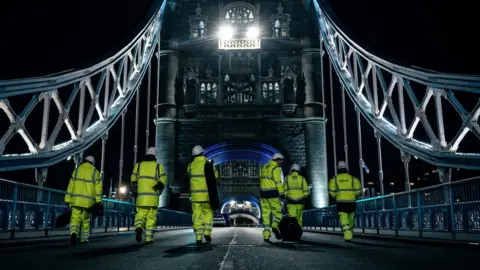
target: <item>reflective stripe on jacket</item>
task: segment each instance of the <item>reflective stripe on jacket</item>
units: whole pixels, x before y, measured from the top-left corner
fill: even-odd
[[[102,202],[103,183],[100,174],[93,164],[86,162],[82,162],[73,172],[67,189],[67,193],[65,196],[65,202],[69,203],[70,206],[89,208],[93,206],[97,202]]]
[[[209,160],[204,156],[199,156],[194,158],[194,160],[187,166],[187,170],[188,176],[190,180],[190,193],[192,202],[205,202],[210,201],[209,199],[208,186],[206,181],[204,169],[205,169],[205,163]],[[215,175],[218,182],[219,173],[216,168],[214,166]]]
[[[330,179],[329,184],[329,193],[332,197],[336,199],[337,202],[355,202],[357,198],[361,195],[362,191],[361,184],[359,180],[353,176],[347,173],[341,173],[336,176]]]
[[[271,160],[271,161],[264,165],[261,170],[260,175],[260,197],[265,198],[274,198],[284,194],[284,189],[282,181],[282,174],[281,167],[279,167],[275,161]]]
[[[307,198],[309,194],[309,190],[308,185],[305,178],[296,171],[294,171],[285,178],[284,184],[285,196],[289,203],[294,203],[292,204],[299,203],[304,203],[305,198]]]
[[[161,190],[154,190],[153,187],[157,185],[159,182],[163,184],[163,187],[166,183],[166,174],[164,168],[161,164],[158,164],[156,160],[151,161],[143,161],[135,164],[131,178],[132,186],[136,187],[138,195],[135,202],[137,206],[159,207],[159,197],[161,194]]]

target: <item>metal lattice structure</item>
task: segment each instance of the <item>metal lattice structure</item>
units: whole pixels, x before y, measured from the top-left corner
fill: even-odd
[[[134,96],[150,64],[152,57],[157,49],[157,57],[160,57],[159,39],[166,4],[165,0],[151,18],[146,25],[128,45],[112,57],[89,68],[81,70],[69,71],[63,74],[34,78],[6,81],[0,81],[0,108],[10,121],[10,126],[6,132],[0,131],[0,171],[11,170],[49,166],[83,151],[107,133],[123,112]],[[39,139],[34,139],[35,129],[24,124],[36,106],[40,106],[43,102],[43,119],[41,127],[41,135]],[[20,135],[28,148],[28,153],[6,153],[5,148],[16,133]],[[31,95],[30,102],[20,111],[15,111],[8,100],[20,95],[24,98]],[[58,142],[57,137],[65,127],[71,139],[65,142]],[[49,122],[53,110],[58,111],[58,119],[52,129]],[[75,124],[74,114],[78,119]],[[53,102],[56,108],[51,108]]]
[[[112,57],[84,70],[77,70],[49,76],[0,82],[0,108],[11,124],[5,131],[0,126],[0,171],[47,167],[71,156],[80,153],[104,136],[122,114],[134,96],[146,72],[150,67],[151,59],[155,53],[160,57],[161,52],[159,46],[160,32],[167,0],[165,0],[132,42]],[[313,1],[320,28],[320,34],[331,62],[346,91],[358,110],[380,136],[384,137],[403,152],[413,155],[438,166],[480,169],[480,152],[460,153],[459,148],[466,134],[470,132],[480,139],[480,127],[478,123],[480,112],[480,100],[472,110],[467,110],[454,94],[460,92],[480,93],[480,78],[475,76],[443,74],[405,67],[391,63],[366,51],[350,39],[333,20],[333,13],[327,5]],[[446,119],[442,110],[446,104],[445,99],[458,113],[462,122],[455,136],[449,139],[445,135]],[[39,131],[25,123],[30,115],[43,102],[43,120]],[[15,134],[20,135],[29,150],[11,153],[5,150]],[[9,99],[30,96],[30,102],[21,109],[13,108]],[[429,142],[422,142],[415,137],[420,123],[429,137]],[[430,103],[434,103],[436,115],[435,123],[428,119],[425,110]],[[414,112],[408,112],[405,106],[405,93],[413,104]],[[63,129],[71,139],[63,143],[57,140]],[[52,113],[58,113],[58,119],[53,128],[49,122]],[[412,122],[407,122],[408,113],[414,114]],[[53,100],[56,108],[51,108]]]
[[[406,67],[391,63],[368,52],[358,45],[345,34],[335,22],[333,12],[327,4],[313,1],[319,24],[321,38],[335,70],[343,86],[358,110],[380,135],[404,152],[417,157],[437,166],[473,169],[480,169],[480,152],[459,152],[459,146],[467,133],[472,132],[480,141],[480,127],[478,121],[480,114],[480,100],[477,96],[477,103],[472,110],[468,111],[455,96],[455,93],[464,92],[480,94],[480,76],[444,74]],[[452,123],[444,113],[445,106],[451,105],[460,116],[462,123]],[[418,127],[422,124],[429,138],[429,142],[423,142],[417,139]],[[434,120],[427,118],[426,108],[434,102],[436,116]],[[445,133],[446,127],[452,128],[460,125],[453,138],[448,139]],[[406,99],[410,99],[414,112],[407,111]],[[415,116],[409,123],[406,116],[410,113]],[[388,111],[391,117],[385,117]]]

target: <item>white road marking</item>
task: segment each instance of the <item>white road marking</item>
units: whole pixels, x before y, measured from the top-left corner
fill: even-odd
[[[227,260],[229,255],[231,246],[237,243],[236,238],[238,233],[234,232],[234,235],[231,242],[229,243],[228,248],[223,260],[220,264],[220,266],[219,270],[228,269],[233,269],[233,261],[231,260]]]

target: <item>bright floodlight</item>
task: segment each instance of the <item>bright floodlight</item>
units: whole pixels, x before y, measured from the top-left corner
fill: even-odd
[[[230,205],[234,205],[235,204],[235,200],[234,202],[233,200],[229,202]]]
[[[123,186],[122,187],[121,186],[119,190],[121,194],[125,194],[126,192],[126,188],[127,187]]]
[[[219,34],[219,38],[224,39],[228,39],[232,38],[234,34],[234,30],[231,26],[227,25],[223,25],[225,26],[220,27]]]
[[[254,26],[250,27],[247,31],[246,36],[247,34],[247,38],[251,39],[258,38],[260,34],[260,29],[258,27]]]

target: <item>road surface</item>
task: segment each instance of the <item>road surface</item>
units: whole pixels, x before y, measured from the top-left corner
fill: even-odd
[[[361,239],[355,239],[353,243],[345,243],[341,236],[315,233],[305,233],[300,244],[283,244],[279,242],[267,243],[263,242],[260,228],[214,228],[213,242],[196,248],[192,230],[163,231],[156,234],[154,244],[146,246],[135,242],[133,235],[93,239],[86,245],[71,246],[68,242],[0,249],[1,269],[64,269],[73,270],[80,269],[125,270],[140,269],[144,270],[171,269],[292,269],[298,270],[303,269],[371,269],[453,269],[461,264],[475,261],[478,250],[427,246]]]

